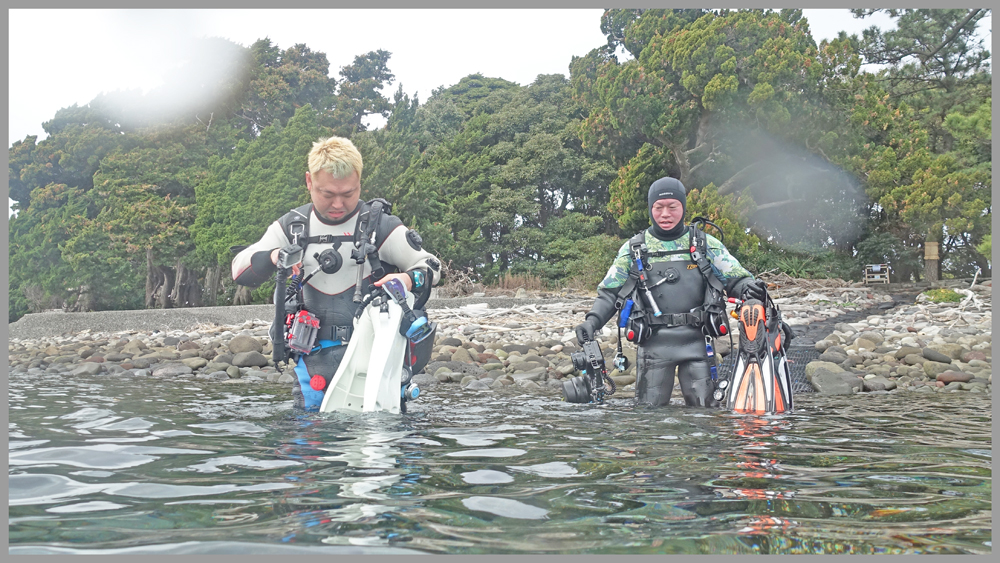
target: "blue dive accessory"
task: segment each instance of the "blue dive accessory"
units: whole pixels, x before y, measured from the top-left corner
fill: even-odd
[[[618,325],[620,329],[625,327],[630,316],[635,302],[631,299],[627,299],[624,304],[621,310]]]
[[[421,270],[412,270],[407,272],[411,280],[413,289],[418,289],[424,286],[425,280],[425,273]]]
[[[706,355],[707,355],[711,378],[713,382],[718,380],[717,368],[714,350],[712,343],[712,339],[709,335],[705,337],[706,347]]]

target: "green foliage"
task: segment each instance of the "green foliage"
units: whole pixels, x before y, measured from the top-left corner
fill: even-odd
[[[163,86],[145,94],[134,90],[101,94],[86,105],[60,109],[44,126],[49,138],[27,137],[9,147],[9,184],[17,215],[10,220],[10,319],[71,300],[70,287],[89,286],[94,308],[140,308],[153,275],[229,268],[230,246],[252,243],[279,215],[309,200],[303,182],[310,143],[331,134],[350,136],[364,156],[363,197],[386,197],[406,224],[420,231],[426,248],[476,280],[538,279],[548,285],[596,286],[625,237],[649,226],[646,188],[660,176],[678,177],[688,188],[687,220],[703,214],[721,227],[727,247],[752,272],[776,270],[795,276],[858,279],[865,263],[889,263],[896,281],[923,271],[919,251],[927,241],[941,242],[943,277],[963,276],[989,269],[992,195],[990,54],[972,34],[986,10],[888,10],[898,26],[815,43],[800,10],[609,10],[599,21],[607,43],[570,62],[570,78],[543,74],[528,86],[475,73],[434,91],[424,105],[399,88],[390,102],[381,92],[393,79],[386,50],[359,55],[333,79],[326,55],[301,44],[284,49],[263,38],[247,49],[220,39],[199,40]],[[363,121],[374,114],[387,118],[386,127],[367,131]],[[268,302],[274,289],[269,284],[252,292],[254,302]],[[878,63],[882,69],[868,73],[861,63]],[[233,283],[222,283],[225,296],[234,293]]]
[[[581,146],[576,132],[582,110],[572,98],[568,81],[560,75],[539,76],[533,84],[523,88],[508,82],[471,75],[449,89],[438,91],[414,116],[415,127],[433,134],[401,136],[413,155],[410,165],[387,191],[397,213],[422,233],[426,247],[460,268],[472,268],[487,279],[497,279],[503,273],[529,271],[545,252],[546,225],[572,211],[598,217],[603,229],[611,221],[604,210],[607,203],[607,185],[613,177],[613,169]],[[418,156],[412,146],[430,143]],[[450,134],[437,136],[443,129]]]
[[[853,257],[835,250],[826,250],[818,251],[814,249],[806,251],[776,246],[772,244],[762,244],[761,249],[748,255],[746,258],[740,257],[741,264],[756,273],[770,272],[783,273],[796,278],[815,279],[837,278],[847,280],[859,280],[864,270]]]
[[[984,256],[991,259],[991,235],[985,235],[981,243],[975,247],[978,252]]]
[[[246,245],[257,241],[272,222],[291,209],[310,201],[304,184],[308,154],[313,142],[322,136],[323,130],[317,123],[317,114],[310,105],[298,109],[285,127],[277,124],[266,127],[254,142],[239,141],[231,158],[212,157],[205,180],[195,185],[194,190],[199,210],[191,228],[199,257],[206,263],[228,265],[232,258],[229,248],[235,245]]]
[[[80,226],[93,211],[90,203],[81,189],[59,184],[52,184],[32,190],[30,205],[9,221],[9,320],[15,320],[33,308],[25,292],[29,288],[42,297],[38,300],[59,306],[67,295],[67,289],[79,285],[72,267],[63,259],[60,247],[66,243],[71,233]]]
[[[962,301],[963,295],[958,293],[951,289],[945,288],[936,288],[923,291],[924,294],[928,295],[929,299],[928,300],[933,303],[956,303]]]
[[[909,281],[909,272],[916,272],[921,266],[920,257],[914,248],[909,247],[899,238],[891,233],[884,232],[880,233],[874,233],[859,241],[856,247],[858,264],[862,267],[868,264],[885,264],[889,266],[895,280],[900,281]]]
[[[722,230],[721,236],[709,226],[705,227],[708,233],[723,241],[727,248],[738,259],[760,252],[760,239],[744,226],[755,210],[755,205],[749,194],[743,193],[735,197],[720,196],[714,184],[710,184],[701,189],[691,190],[687,197],[686,218],[689,222],[698,216],[706,217]]]

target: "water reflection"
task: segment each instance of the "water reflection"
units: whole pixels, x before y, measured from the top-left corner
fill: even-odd
[[[289,411],[284,387],[212,389],[181,381],[149,380],[142,394],[127,388],[117,396],[88,378],[59,380],[59,394],[47,389],[45,376],[10,377],[9,525],[11,553],[101,550],[124,553],[138,545],[173,553],[219,549],[328,549],[341,553],[402,548],[429,553],[983,553],[991,552],[991,424],[989,396],[902,396],[802,397],[795,413],[774,417],[734,416],[708,409],[638,407],[620,397],[601,407],[565,404],[551,397],[452,390],[447,397],[427,391],[407,414],[297,415]]]

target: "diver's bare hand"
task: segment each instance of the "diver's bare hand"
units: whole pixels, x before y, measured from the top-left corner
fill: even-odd
[[[389,280],[394,278],[400,280],[400,281],[408,291],[412,290],[412,282],[410,276],[404,273],[390,273],[373,283],[374,286],[379,287]]]

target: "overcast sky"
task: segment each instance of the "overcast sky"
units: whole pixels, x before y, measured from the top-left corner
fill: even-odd
[[[146,91],[161,84],[163,70],[177,64],[178,54],[192,37],[221,36],[245,47],[266,36],[282,50],[300,42],[327,55],[333,77],[357,55],[381,48],[392,53],[388,66],[397,79],[386,93],[390,95],[401,83],[405,91],[425,102],[433,89],[454,84],[464,76],[476,72],[528,85],[538,74],[567,73],[572,55],[581,56],[606,42],[599,25],[602,10],[483,10],[344,10],[53,10],[11,9],[9,15],[9,144],[33,134],[45,138],[41,125],[63,107],[88,104],[100,92],[139,88]],[[864,20],[855,20],[847,9],[804,9],[816,42],[835,36],[840,29],[854,34],[869,26],[891,27],[891,19],[880,14]],[[989,30],[991,23],[985,19],[980,28]]]

